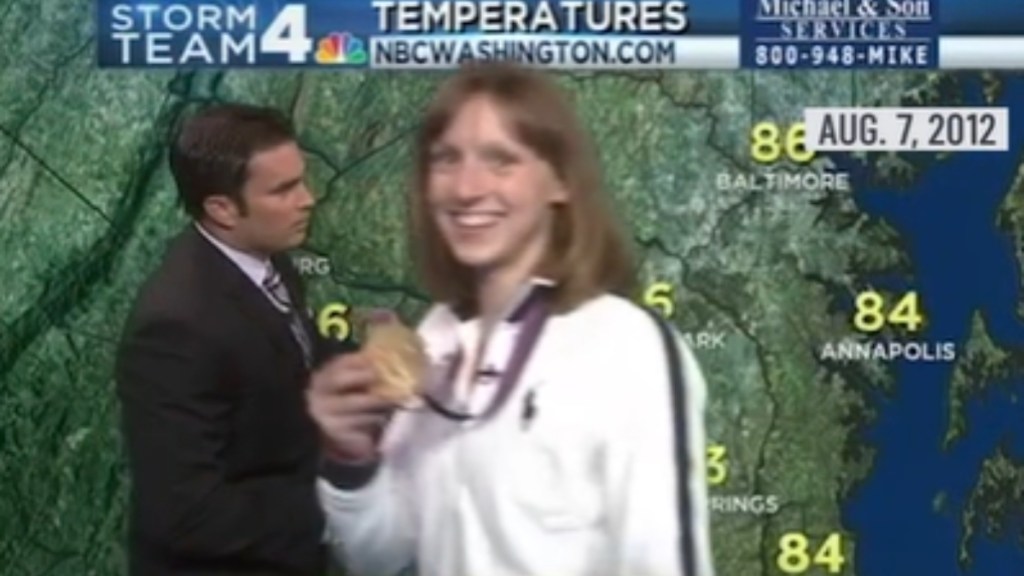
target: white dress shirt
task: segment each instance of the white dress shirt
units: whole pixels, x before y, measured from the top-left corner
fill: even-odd
[[[340,490],[322,479],[318,483],[336,556],[355,576],[392,576],[413,563],[421,576],[712,576],[705,471],[704,421],[705,383],[692,353],[677,336],[685,383],[686,414],[674,414],[668,367],[662,337],[651,317],[628,300],[606,294],[566,314],[551,317],[507,404],[490,422],[453,422],[426,408],[398,413],[382,441],[382,464],[370,484],[355,491]],[[479,320],[459,321],[448,307],[436,305],[418,327],[434,363],[430,386],[443,383],[455,351],[476,351],[481,334]],[[695,573],[684,574],[681,547],[677,454],[686,460],[691,511],[683,536],[693,539]],[[487,405],[499,378],[469,383],[479,376],[468,371],[457,377],[455,400],[472,411]],[[503,369],[520,326],[507,321],[495,328],[479,366]],[[686,419],[688,445],[677,453],[673,424],[676,417]]]

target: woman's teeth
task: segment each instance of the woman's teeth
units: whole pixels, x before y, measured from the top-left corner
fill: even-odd
[[[452,216],[456,224],[463,227],[472,227],[472,228],[489,226],[494,224],[500,219],[500,215],[493,213],[457,213]]]

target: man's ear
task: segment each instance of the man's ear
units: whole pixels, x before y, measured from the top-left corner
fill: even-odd
[[[206,198],[203,203],[204,210],[208,218],[221,227],[228,229],[234,228],[242,216],[241,211],[237,203],[226,195],[211,195]]]

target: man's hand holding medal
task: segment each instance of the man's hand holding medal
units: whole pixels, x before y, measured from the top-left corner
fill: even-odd
[[[331,457],[342,462],[361,463],[376,460],[381,432],[395,410],[415,399],[429,364],[422,340],[416,332],[389,313],[371,313],[365,320],[365,337],[360,351],[343,355],[328,362],[314,374],[307,394],[310,412],[326,438]]]

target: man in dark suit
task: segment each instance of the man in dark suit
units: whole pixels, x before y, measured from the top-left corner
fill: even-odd
[[[131,478],[128,568],[133,576],[288,575],[325,576],[324,521],[316,493],[316,479],[321,461],[321,436],[306,409],[305,392],[312,368],[343,349],[319,337],[307,314],[300,279],[285,252],[303,243],[315,200],[306,186],[304,159],[288,121],[270,109],[227,104],[205,110],[184,124],[171,148],[170,165],[183,207],[194,220],[172,243],[162,263],[141,289],[126,325],[115,369]],[[362,405],[373,410],[372,400]]]

